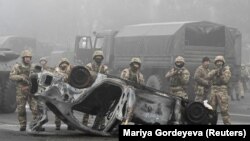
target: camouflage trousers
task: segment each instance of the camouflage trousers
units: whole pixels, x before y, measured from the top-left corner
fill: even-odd
[[[55,118],[55,123],[56,127],[60,127],[61,125],[61,121],[56,115]]]
[[[170,87],[171,93],[174,95],[181,97],[185,99],[188,99],[188,96],[184,89],[182,87],[178,86],[179,87]]]
[[[83,124],[87,126],[88,124],[89,119],[90,115],[85,113],[84,113],[82,121],[82,125]]]
[[[27,102],[28,102],[30,109],[32,113],[32,117],[34,121],[37,118],[38,114],[37,103],[33,96],[29,93],[29,90],[25,90],[25,92],[22,87],[23,86],[17,86],[16,97],[17,107],[17,111],[19,123],[21,127],[26,127],[27,122],[26,111],[26,107],[25,107]]]
[[[230,116],[228,111],[229,109],[229,101],[228,90],[227,86],[212,86],[211,90],[209,103],[213,108],[213,109],[217,110],[218,105],[219,106],[221,113],[221,114],[223,121],[224,124],[231,124],[230,120]]]
[[[199,85],[195,87],[195,93],[196,97],[195,95],[195,101],[198,102],[203,102],[206,98],[207,100],[207,97],[208,89],[204,88],[206,87],[200,86]]]
[[[96,129],[103,128],[101,127],[105,124],[105,120],[102,115],[97,114],[95,118],[95,120],[93,124],[93,127],[91,128]],[[88,124],[90,116],[89,114],[84,114],[83,118],[82,123],[83,124],[87,126],[88,126]]]
[[[241,87],[240,81],[236,81],[238,82],[231,82],[229,89],[229,94],[230,92],[229,96],[230,95],[232,100],[234,100],[234,91],[235,93],[236,98],[238,101],[241,95],[241,90],[242,92]],[[242,87],[243,91],[244,91],[244,90]],[[243,88],[243,83],[242,86]]]
[[[240,82],[239,80],[238,85],[239,96],[244,97],[244,92],[245,94],[244,89],[243,82],[241,80]]]
[[[44,110],[44,106],[46,106],[46,105],[42,103],[39,101],[37,101],[38,107],[38,112],[39,118],[43,116],[44,112],[45,108]],[[61,121],[55,114],[55,123],[56,127],[60,127],[61,125]],[[46,108],[47,111],[47,106]]]

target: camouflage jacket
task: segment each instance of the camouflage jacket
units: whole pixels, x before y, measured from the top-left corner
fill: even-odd
[[[170,86],[172,87],[176,87],[180,86],[184,88],[188,83],[190,78],[190,73],[185,67],[179,68],[174,67],[174,69],[173,67],[170,71],[169,70],[165,76],[170,82]]]
[[[135,73],[130,70],[132,69],[128,68],[126,68],[121,72],[121,76],[119,76],[123,79],[132,81],[140,84],[144,84],[144,78],[141,72],[139,72],[139,71]]]
[[[228,85],[229,82],[231,77],[231,72],[229,66],[226,66],[220,69],[216,68],[212,70],[208,73],[208,80],[209,78],[212,82],[212,85],[217,85],[219,86],[224,85]]]
[[[30,74],[32,71],[32,64],[29,65],[19,64],[18,63],[14,65],[10,73],[10,77],[9,75],[10,80],[16,81],[17,83],[17,85],[29,85],[30,83],[30,78],[29,80]]]
[[[209,84],[208,76],[209,70],[209,69],[204,68],[203,65],[200,65],[196,70],[194,74],[194,79],[196,83],[196,85],[204,86],[208,86]]]
[[[104,74],[108,74],[108,67],[106,65],[100,64],[102,65],[98,65],[95,63],[88,63],[85,67],[90,71],[94,71],[95,72]]]
[[[72,68],[72,66],[68,66],[66,70],[63,70],[59,68],[61,67],[56,67],[54,71],[54,73],[61,75],[64,77],[64,81],[67,82],[68,82],[68,78],[71,70]]]

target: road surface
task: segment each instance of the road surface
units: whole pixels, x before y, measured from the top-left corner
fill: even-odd
[[[33,140],[40,141],[119,141],[118,137],[107,137],[93,136],[85,134],[79,131],[69,131],[68,132],[66,124],[62,124],[61,130],[56,132],[55,128],[54,119],[54,114],[50,112],[49,113],[49,122],[44,125],[46,131],[38,134],[34,134],[28,131],[26,132],[19,132],[19,128],[17,120],[17,113],[15,112],[16,113],[6,114],[0,114],[0,140],[7,141],[35,141]],[[240,101],[230,101],[230,112],[232,124],[246,124],[250,125],[250,94],[246,94],[245,98]],[[28,121],[31,121],[31,114],[29,110],[28,111]],[[220,116],[217,124],[223,124],[223,123]]]

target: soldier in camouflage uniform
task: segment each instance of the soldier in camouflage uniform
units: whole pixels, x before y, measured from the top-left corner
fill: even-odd
[[[58,67],[56,67],[54,73],[57,73],[63,76],[64,77],[64,81],[67,82],[68,82],[68,77],[72,68],[72,65],[71,67],[70,63],[67,58],[62,58],[60,62],[59,63]],[[55,118],[56,130],[60,130],[61,122],[61,121],[56,115]],[[68,125],[68,130],[74,130],[74,128]]]
[[[53,68],[48,66],[47,64],[48,62],[46,58],[45,57],[41,57],[43,58],[40,58],[39,63],[41,65],[42,69],[41,71],[48,71],[53,73],[54,71],[54,69]],[[56,129],[59,130],[60,130],[60,127],[61,123],[59,118],[55,117],[56,121],[55,119],[56,125]],[[43,114],[43,107],[42,102],[41,104],[38,100],[37,104],[38,102],[38,109],[39,113]]]
[[[129,68],[126,68],[121,72],[121,76],[119,76],[123,79],[132,81],[140,84],[144,84],[144,78],[141,72],[140,73],[141,62],[140,58],[137,58],[135,57],[131,59],[130,66]]]
[[[93,62],[89,63],[85,66],[89,71],[93,71],[97,73],[108,74],[108,67],[106,65],[102,64],[102,62],[104,58],[104,56],[103,51],[99,50],[96,50],[93,54],[93,58],[92,56]],[[93,128],[98,129],[96,128],[100,128],[96,126],[100,125],[98,124],[101,123],[103,124],[106,121],[102,121],[101,116],[98,116],[97,114]],[[88,124],[89,116],[89,114],[84,114],[82,123],[86,125]]]
[[[188,99],[188,96],[186,92],[186,87],[189,81],[190,76],[190,72],[184,67],[185,63],[185,61],[183,57],[179,56],[175,59],[175,64],[174,68],[171,69],[165,76],[170,82],[170,89],[171,93],[177,96],[179,96],[185,99]]]
[[[247,84],[246,84],[249,79],[249,72],[247,68],[244,64],[242,64],[241,69],[241,75],[240,79],[238,83],[239,91],[239,95],[243,100],[245,93],[245,88],[247,91]]]
[[[103,51],[99,50],[98,50],[94,52],[93,57],[93,62],[89,63],[85,66],[88,70],[93,71],[97,73],[107,74],[108,72],[108,67],[106,65],[102,64],[102,62],[104,58]]]
[[[144,77],[142,73],[140,71],[141,66],[142,62],[141,62],[140,58],[135,57],[133,58],[132,58],[130,62],[130,66],[129,68],[125,68],[121,73],[120,77],[123,79],[131,81],[139,84],[143,84],[143,86],[145,82],[144,81]],[[131,117],[132,111],[133,111],[132,108],[128,108],[127,110],[128,112],[128,116],[126,117]],[[125,119],[127,120],[122,121],[121,125],[127,125],[130,119],[130,118]]]
[[[54,70],[53,68],[48,66],[47,64],[48,62],[46,58],[45,57],[41,57],[43,58],[40,58],[39,62],[42,67],[42,71],[45,70],[51,72],[55,71]]]
[[[29,76],[31,72],[31,68],[32,64],[31,65],[32,53],[28,50],[24,50],[22,53],[22,63],[20,64],[15,64],[11,72],[10,73],[10,79],[15,81],[17,82],[16,95],[17,106],[18,118],[20,126],[20,131],[26,131],[27,118],[26,115],[26,110],[25,106],[28,101],[32,114],[32,117],[34,121],[37,117],[38,112],[37,109],[37,103],[33,96],[30,93],[30,81]]]
[[[247,68],[243,63],[241,66],[241,74],[239,78],[234,81],[231,81],[229,84],[229,95],[231,96],[231,100],[233,101],[235,100],[234,97],[234,93],[236,97],[236,100],[240,101],[240,96],[243,100],[244,96],[245,89],[246,91],[247,89],[247,82],[249,79],[249,72]]]
[[[211,81],[212,83],[210,97],[209,103],[210,103],[214,110],[217,110],[217,106],[221,107],[220,108],[222,117],[224,124],[231,124],[230,120],[230,116],[228,112],[229,102],[228,103],[229,98],[228,94],[228,90],[227,86],[230,80],[231,76],[231,72],[229,66],[225,66],[225,60],[223,56],[216,56],[214,61],[215,65],[215,68],[208,73],[208,77]]]
[[[196,96],[195,99],[196,102],[202,102],[206,99],[210,86],[211,83],[210,82],[208,79],[209,67],[210,59],[208,57],[204,57],[202,60],[202,65],[199,66],[196,70],[194,75],[195,85],[195,90],[194,88]]]

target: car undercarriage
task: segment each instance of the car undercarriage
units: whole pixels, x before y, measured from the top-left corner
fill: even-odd
[[[119,125],[176,125],[199,124],[217,124],[217,112],[206,106],[202,103],[189,101],[165,92],[160,91],[146,86],[137,84],[114,76],[94,73],[81,66],[75,66],[72,70],[67,83],[63,81],[62,76],[45,71],[33,74],[31,78],[32,84],[31,92],[38,100],[42,108],[42,113],[36,122],[32,123],[31,128],[34,131],[48,121],[47,111],[50,110],[64,122],[78,130],[91,134],[105,136],[117,134]],[[97,120],[87,124],[82,124],[82,118],[84,114],[92,115]]]

